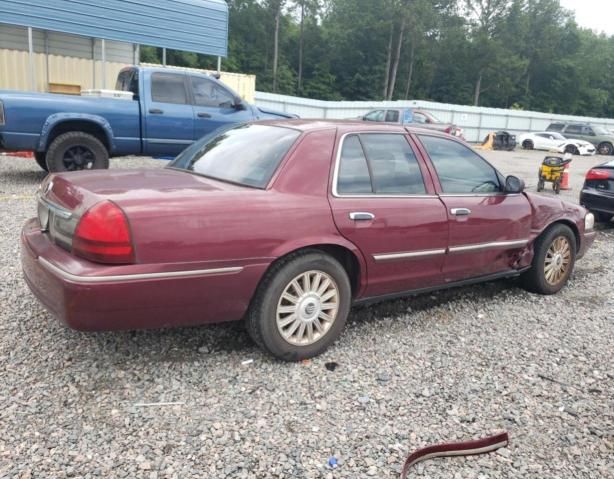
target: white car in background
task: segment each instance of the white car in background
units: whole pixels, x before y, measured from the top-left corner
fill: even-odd
[[[587,141],[574,139],[568,139],[559,133],[555,132],[538,132],[534,133],[526,133],[519,136],[517,140],[523,149],[532,149],[550,151],[561,153],[570,153],[576,155],[593,155],[597,152],[595,146]]]

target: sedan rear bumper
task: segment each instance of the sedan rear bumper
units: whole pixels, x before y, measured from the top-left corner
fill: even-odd
[[[38,226],[37,220],[32,220],[24,226],[21,238],[21,261],[25,279],[32,292],[51,313],[70,328],[87,331],[139,329],[185,326],[242,319],[260,278],[268,264],[236,266],[232,265],[225,268],[215,267],[206,269],[126,274],[124,266],[120,275],[109,274],[109,267],[88,262],[77,258],[53,244]],[[89,271],[87,275],[75,274],[83,263],[87,263]],[[96,274],[96,268],[100,269],[100,274]]]
[[[586,188],[581,191],[580,200],[580,204],[589,210],[609,214],[614,214],[614,192],[603,192],[590,188]]]

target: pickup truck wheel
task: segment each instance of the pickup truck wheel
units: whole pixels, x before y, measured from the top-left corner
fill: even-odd
[[[546,295],[554,294],[560,291],[566,284],[574,268],[577,248],[575,235],[568,226],[561,224],[556,224],[547,230],[535,241],[533,262],[530,270],[523,274],[522,281],[525,288],[531,292]]]
[[[89,134],[81,132],[68,132],[57,137],[51,144],[47,152],[47,165],[50,172],[58,172],[97,169],[107,169],[109,166],[109,154],[102,142],[95,137]]]
[[[48,171],[48,169],[46,161],[46,152],[36,152],[34,153],[36,162],[44,171]]]
[[[342,265],[329,255],[313,250],[306,250],[289,256],[273,266],[267,273],[259,286],[247,316],[247,328],[250,335],[258,345],[279,359],[286,361],[296,361],[313,357],[325,351],[339,336],[348,316],[351,304],[351,288],[348,275]]]

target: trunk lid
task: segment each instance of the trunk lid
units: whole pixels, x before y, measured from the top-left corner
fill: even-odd
[[[241,194],[250,188],[224,183],[182,171],[167,169],[134,169],[136,170],[86,171],[49,175],[41,184],[38,194],[38,217],[42,230],[48,233],[53,242],[71,252],[74,233],[80,219],[89,208],[105,200],[110,200],[121,208],[128,217],[144,210],[155,211],[162,205],[183,204],[182,200],[202,202],[204,193],[213,197],[230,193]]]

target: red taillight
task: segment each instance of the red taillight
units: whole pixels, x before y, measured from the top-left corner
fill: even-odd
[[[586,180],[606,180],[610,177],[607,171],[595,169],[590,169],[586,176]]]
[[[100,263],[125,264],[134,262],[134,250],[130,231],[127,219],[123,212],[117,205],[110,201],[104,201],[95,205],[86,211],[77,225],[73,239],[72,248],[75,255]]]
[[[452,134],[453,134],[453,126],[452,128],[451,126],[444,129],[445,133]]]

